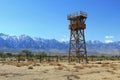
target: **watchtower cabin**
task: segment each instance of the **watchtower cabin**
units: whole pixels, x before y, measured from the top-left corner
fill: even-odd
[[[86,42],[85,44],[84,28],[85,29],[86,29],[86,25],[85,22],[87,18],[87,13],[81,11],[77,12],[73,14],[71,14],[67,16],[67,20],[71,21],[70,22],[69,26],[70,34],[70,39],[69,54],[69,62],[77,60],[75,61],[79,61],[79,63],[81,59],[83,62],[84,58],[86,62],[88,62],[87,59]],[[74,58],[75,60],[73,60]]]
[[[77,14],[71,14],[67,16],[67,19],[71,21],[70,22],[69,29],[72,30],[76,30],[85,29],[86,27],[85,21],[87,17],[87,14],[80,11],[80,12],[75,13]]]

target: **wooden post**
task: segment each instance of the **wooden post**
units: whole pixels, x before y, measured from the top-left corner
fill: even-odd
[[[40,55],[39,57],[39,61],[41,64],[41,60],[42,60]]]
[[[18,53],[18,63],[20,63],[20,55]]]
[[[58,63],[58,56],[56,56],[57,60],[56,60]]]

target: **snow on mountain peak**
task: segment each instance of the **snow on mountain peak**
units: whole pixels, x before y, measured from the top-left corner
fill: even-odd
[[[8,39],[9,38],[11,37],[8,35],[2,34],[4,33],[0,33],[0,37],[4,40]]]

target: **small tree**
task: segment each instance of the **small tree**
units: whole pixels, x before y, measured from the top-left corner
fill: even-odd
[[[0,52],[0,56],[2,59],[2,61],[5,61],[6,59],[6,54],[4,52]]]
[[[34,56],[30,50],[22,50],[22,54],[25,55],[26,58],[28,59],[33,57]]]
[[[44,57],[48,55],[44,52],[40,52],[39,55],[43,57]]]
[[[101,55],[101,60],[105,60],[107,58],[103,55]]]
[[[91,57],[92,61],[94,61],[94,59],[98,56],[94,55],[89,56]]]
[[[4,52],[0,52],[0,57],[3,58],[4,54]]]
[[[13,56],[12,53],[6,53],[6,57],[12,57]]]
[[[40,60],[40,63],[44,58],[45,57],[48,55],[44,52],[39,52],[36,56],[36,58]]]

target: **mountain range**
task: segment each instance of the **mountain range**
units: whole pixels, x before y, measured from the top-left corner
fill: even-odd
[[[9,50],[15,51],[24,50],[22,49],[27,49],[36,51],[40,51],[55,52],[64,53],[68,53],[69,43],[68,41],[61,42],[54,39],[49,39],[37,38],[33,38],[29,36],[25,35],[17,36],[12,36],[1,33],[0,34],[0,50],[6,50],[11,51]],[[90,41],[86,41],[87,48],[87,52],[90,54],[114,54],[112,55],[120,54],[120,41],[118,41],[110,43],[106,43],[96,40],[93,41],[89,40]]]
[[[17,51],[24,49],[28,49],[37,51],[41,51],[56,52],[54,51],[58,52],[57,51],[61,52],[65,52],[67,50],[68,46],[68,42],[60,42],[54,39],[49,40],[51,39],[36,38],[33,38],[29,36],[25,35],[17,36],[12,36],[1,33],[0,34],[0,50],[6,50],[10,51],[8,50]]]

